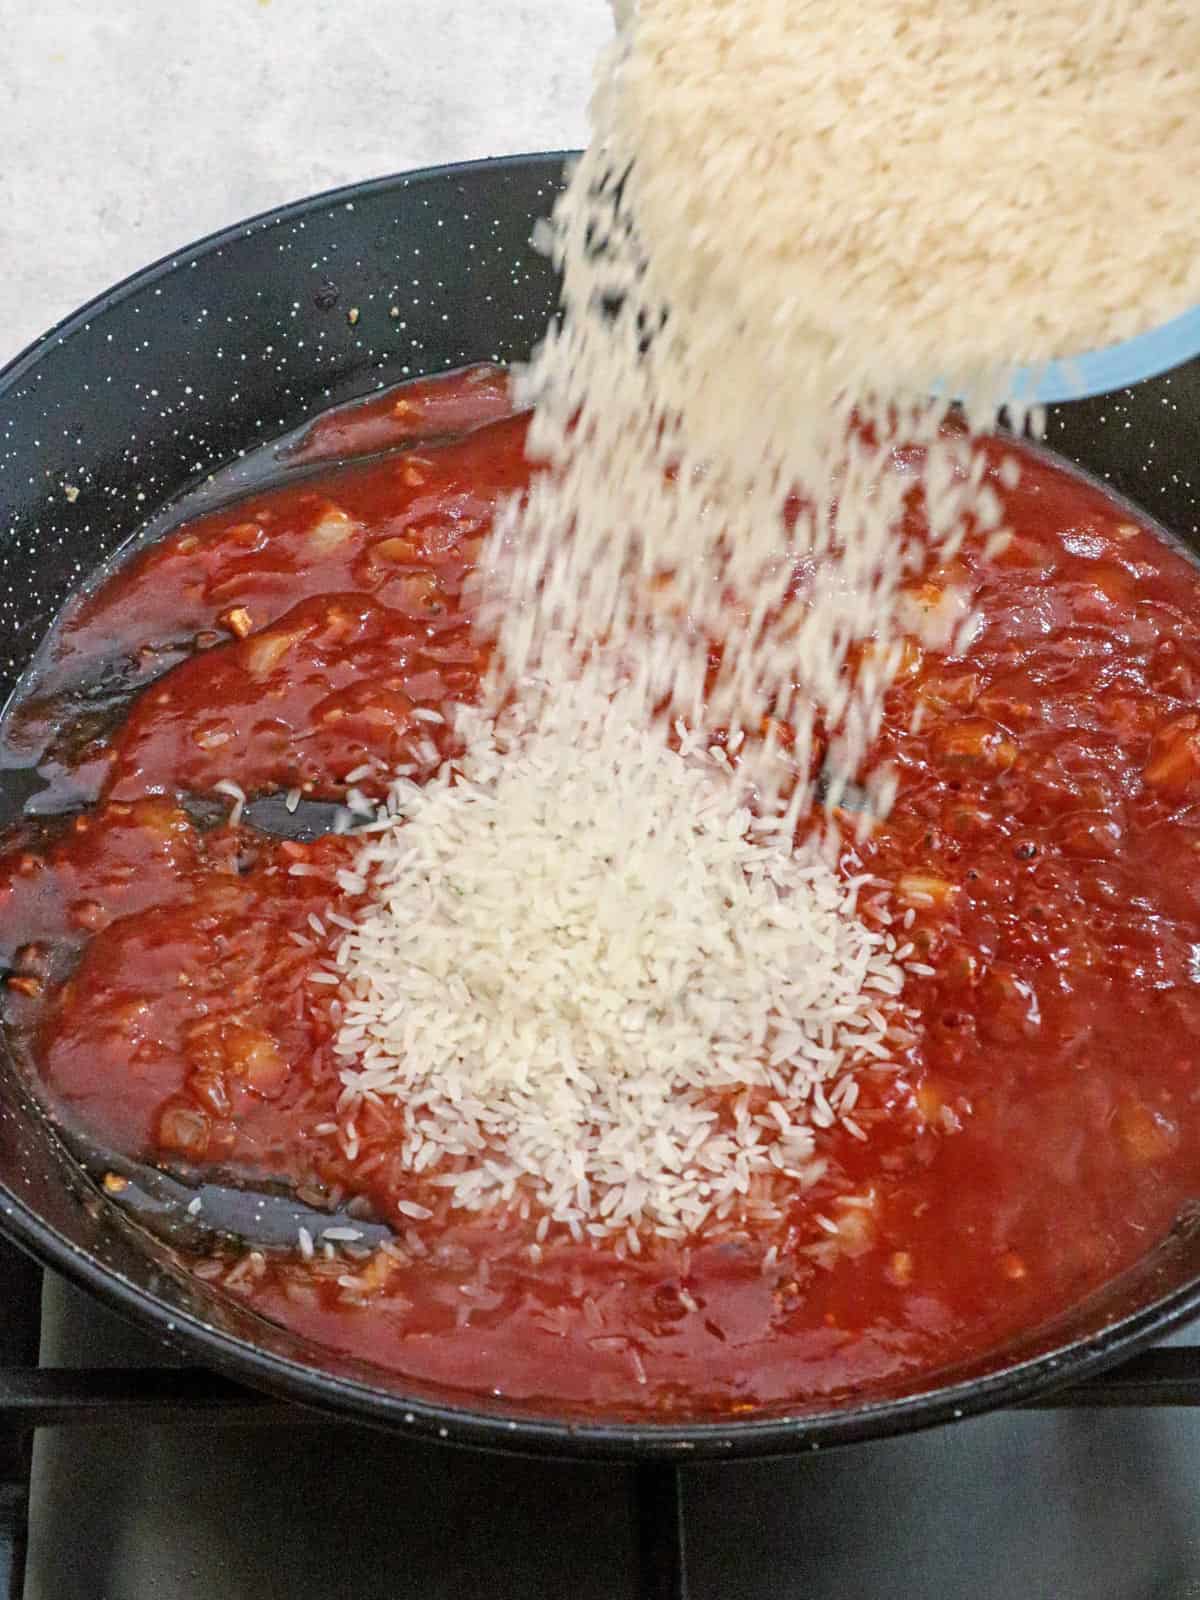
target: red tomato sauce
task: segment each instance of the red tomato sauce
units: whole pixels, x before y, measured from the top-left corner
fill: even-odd
[[[1162,1239],[1200,1179],[1200,714],[1200,578],[1191,563],[1104,493],[1040,454],[1000,441],[983,445],[1011,541],[968,540],[961,554],[914,585],[912,604],[934,606],[949,586],[977,608],[982,622],[963,655],[909,648],[878,749],[900,778],[892,813],[845,861],[887,880],[896,934],[916,946],[904,1000],[922,1015],[901,1070],[865,1084],[855,1115],[871,1136],[825,1135],[828,1174],[766,1238],[740,1233],[623,1257],[548,1237],[534,1261],[537,1217],[457,1215],[398,1159],[403,1110],[363,1106],[347,1129],[335,1056],[337,991],[310,978],[358,898],[337,884],[355,846],[333,835],[308,844],[197,817],[191,800],[230,780],[246,792],[342,797],[350,784],[377,796],[396,765],[421,776],[447,754],[447,724],[416,715],[471,696],[488,656],[471,616],[469,574],[499,498],[527,482],[523,418],[508,416],[503,378],[488,370],[396,392],[316,422],[298,451],[308,460],[402,449],[258,492],[143,549],[66,611],[44,655],[40,678],[9,724],[10,744],[73,780],[86,805],[66,818],[20,828],[0,858],[7,1024],[56,1102],[115,1150],[175,1168],[287,1184],[316,1205],[365,1207],[396,1230],[388,1250],[344,1245],[324,1255],[216,1250],[193,1268],[278,1323],[412,1378],[577,1415],[698,1415],[820,1405],[882,1392],[976,1356],[1056,1316]],[[126,698],[103,731],[63,736],[71,692],[116,669]],[[1005,487],[1004,458],[1020,462],[1020,483]]]

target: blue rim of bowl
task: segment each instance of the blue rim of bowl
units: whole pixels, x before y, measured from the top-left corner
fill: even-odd
[[[1051,405],[1089,398],[1130,387],[1163,374],[1200,353],[1200,305],[1165,323],[1128,340],[1075,357],[1059,359],[1040,367],[1019,368],[1010,386],[1010,393],[1026,404]]]

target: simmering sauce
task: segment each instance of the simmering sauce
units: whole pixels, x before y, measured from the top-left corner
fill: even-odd
[[[223,816],[238,791],[308,800],[382,795],[388,770],[429,773],[450,751],[448,724],[420,714],[472,697],[489,650],[472,621],[468,577],[498,501],[527,482],[523,417],[511,416],[502,375],[485,368],[412,387],[319,420],[289,456],[308,471],[185,525],[139,552],[66,611],[7,727],[10,754],[40,768],[68,811],[15,829],[0,860],[7,1026],[55,1104],[112,1150],[188,1173],[288,1184],[315,1206],[356,1207],[395,1229],[386,1249],[341,1240],[314,1255],[217,1247],[192,1268],[278,1323],[417,1379],[581,1415],[701,1415],[859,1398],[975,1356],[1052,1317],[1137,1259],[1165,1234],[1200,1178],[1200,580],[1192,564],[1122,506],[1046,457],[1002,441],[982,444],[1011,538],[968,541],[950,565],[932,568],[908,598],[915,615],[959,601],[980,618],[964,654],[910,644],[879,743],[900,779],[894,808],[844,863],[884,880],[896,931],[915,946],[904,1001],[921,1013],[899,1069],[863,1085],[864,1143],[837,1126],[822,1137],[829,1171],[767,1237],[744,1233],[623,1255],[537,1234],[538,1217],[454,1214],[398,1161],[403,1108],[363,1105],[350,1135],[338,1106],[336,989],[310,981],[336,927],[361,902],[335,878],[356,853],[350,838],[279,839]],[[79,712],[105,683],[104,717]]]

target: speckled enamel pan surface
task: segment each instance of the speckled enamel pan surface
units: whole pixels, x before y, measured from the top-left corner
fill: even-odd
[[[106,556],[206,475],[328,406],[401,379],[482,359],[524,359],[554,309],[554,274],[528,243],[533,222],[547,212],[561,181],[562,155],[531,155],[387,178],[311,199],[229,229],[134,276],[53,330],[0,374],[0,676],[9,692],[63,600]],[[202,1363],[309,1404],[451,1442],[488,1448],[627,1458],[795,1453],[924,1426],[1024,1399],[1118,1360],[1192,1311],[1200,1300],[1200,1236],[1186,1220],[1139,1268],[1060,1321],[926,1387],[824,1412],[684,1423],[591,1423],[508,1402],[433,1390],[322,1350],[217,1297],[186,1274],[83,1177],[7,1062],[0,1058],[0,1227],[33,1254]],[[1200,365],[1193,363],[1147,385],[1052,413],[1048,443],[1145,508],[1199,549]],[[10,817],[19,797],[0,792]]]

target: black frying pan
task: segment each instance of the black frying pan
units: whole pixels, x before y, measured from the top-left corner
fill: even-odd
[[[235,227],[138,274],[60,325],[0,375],[0,688],[9,691],[69,590],[157,510],[243,449],[288,432],[317,410],[402,378],[475,361],[525,358],[554,308],[555,278],[527,241],[560,184],[562,156],[536,155],[426,171],[341,190]],[[311,1404],[458,1443],[559,1454],[645,1458],[785,1453],[893,1433],[1028,1399],[1132,1353],[1200,1304],[1200,1230],[1187,1219],[1138,1268],[1060,1320],[967,1366],[868,1404],[828,1412],[690,1425],[578,1425],[514,1406],[438,1391],[323,1350],[209,1293],[84,1178],[6,1060],[0,1059],[0,1228],[40,1259],[212,1367]],[[1195,363],[1136,391],[1064,409],[1050,418],[1049,443],[1131,497],[1200,550],[1200,371]]]

